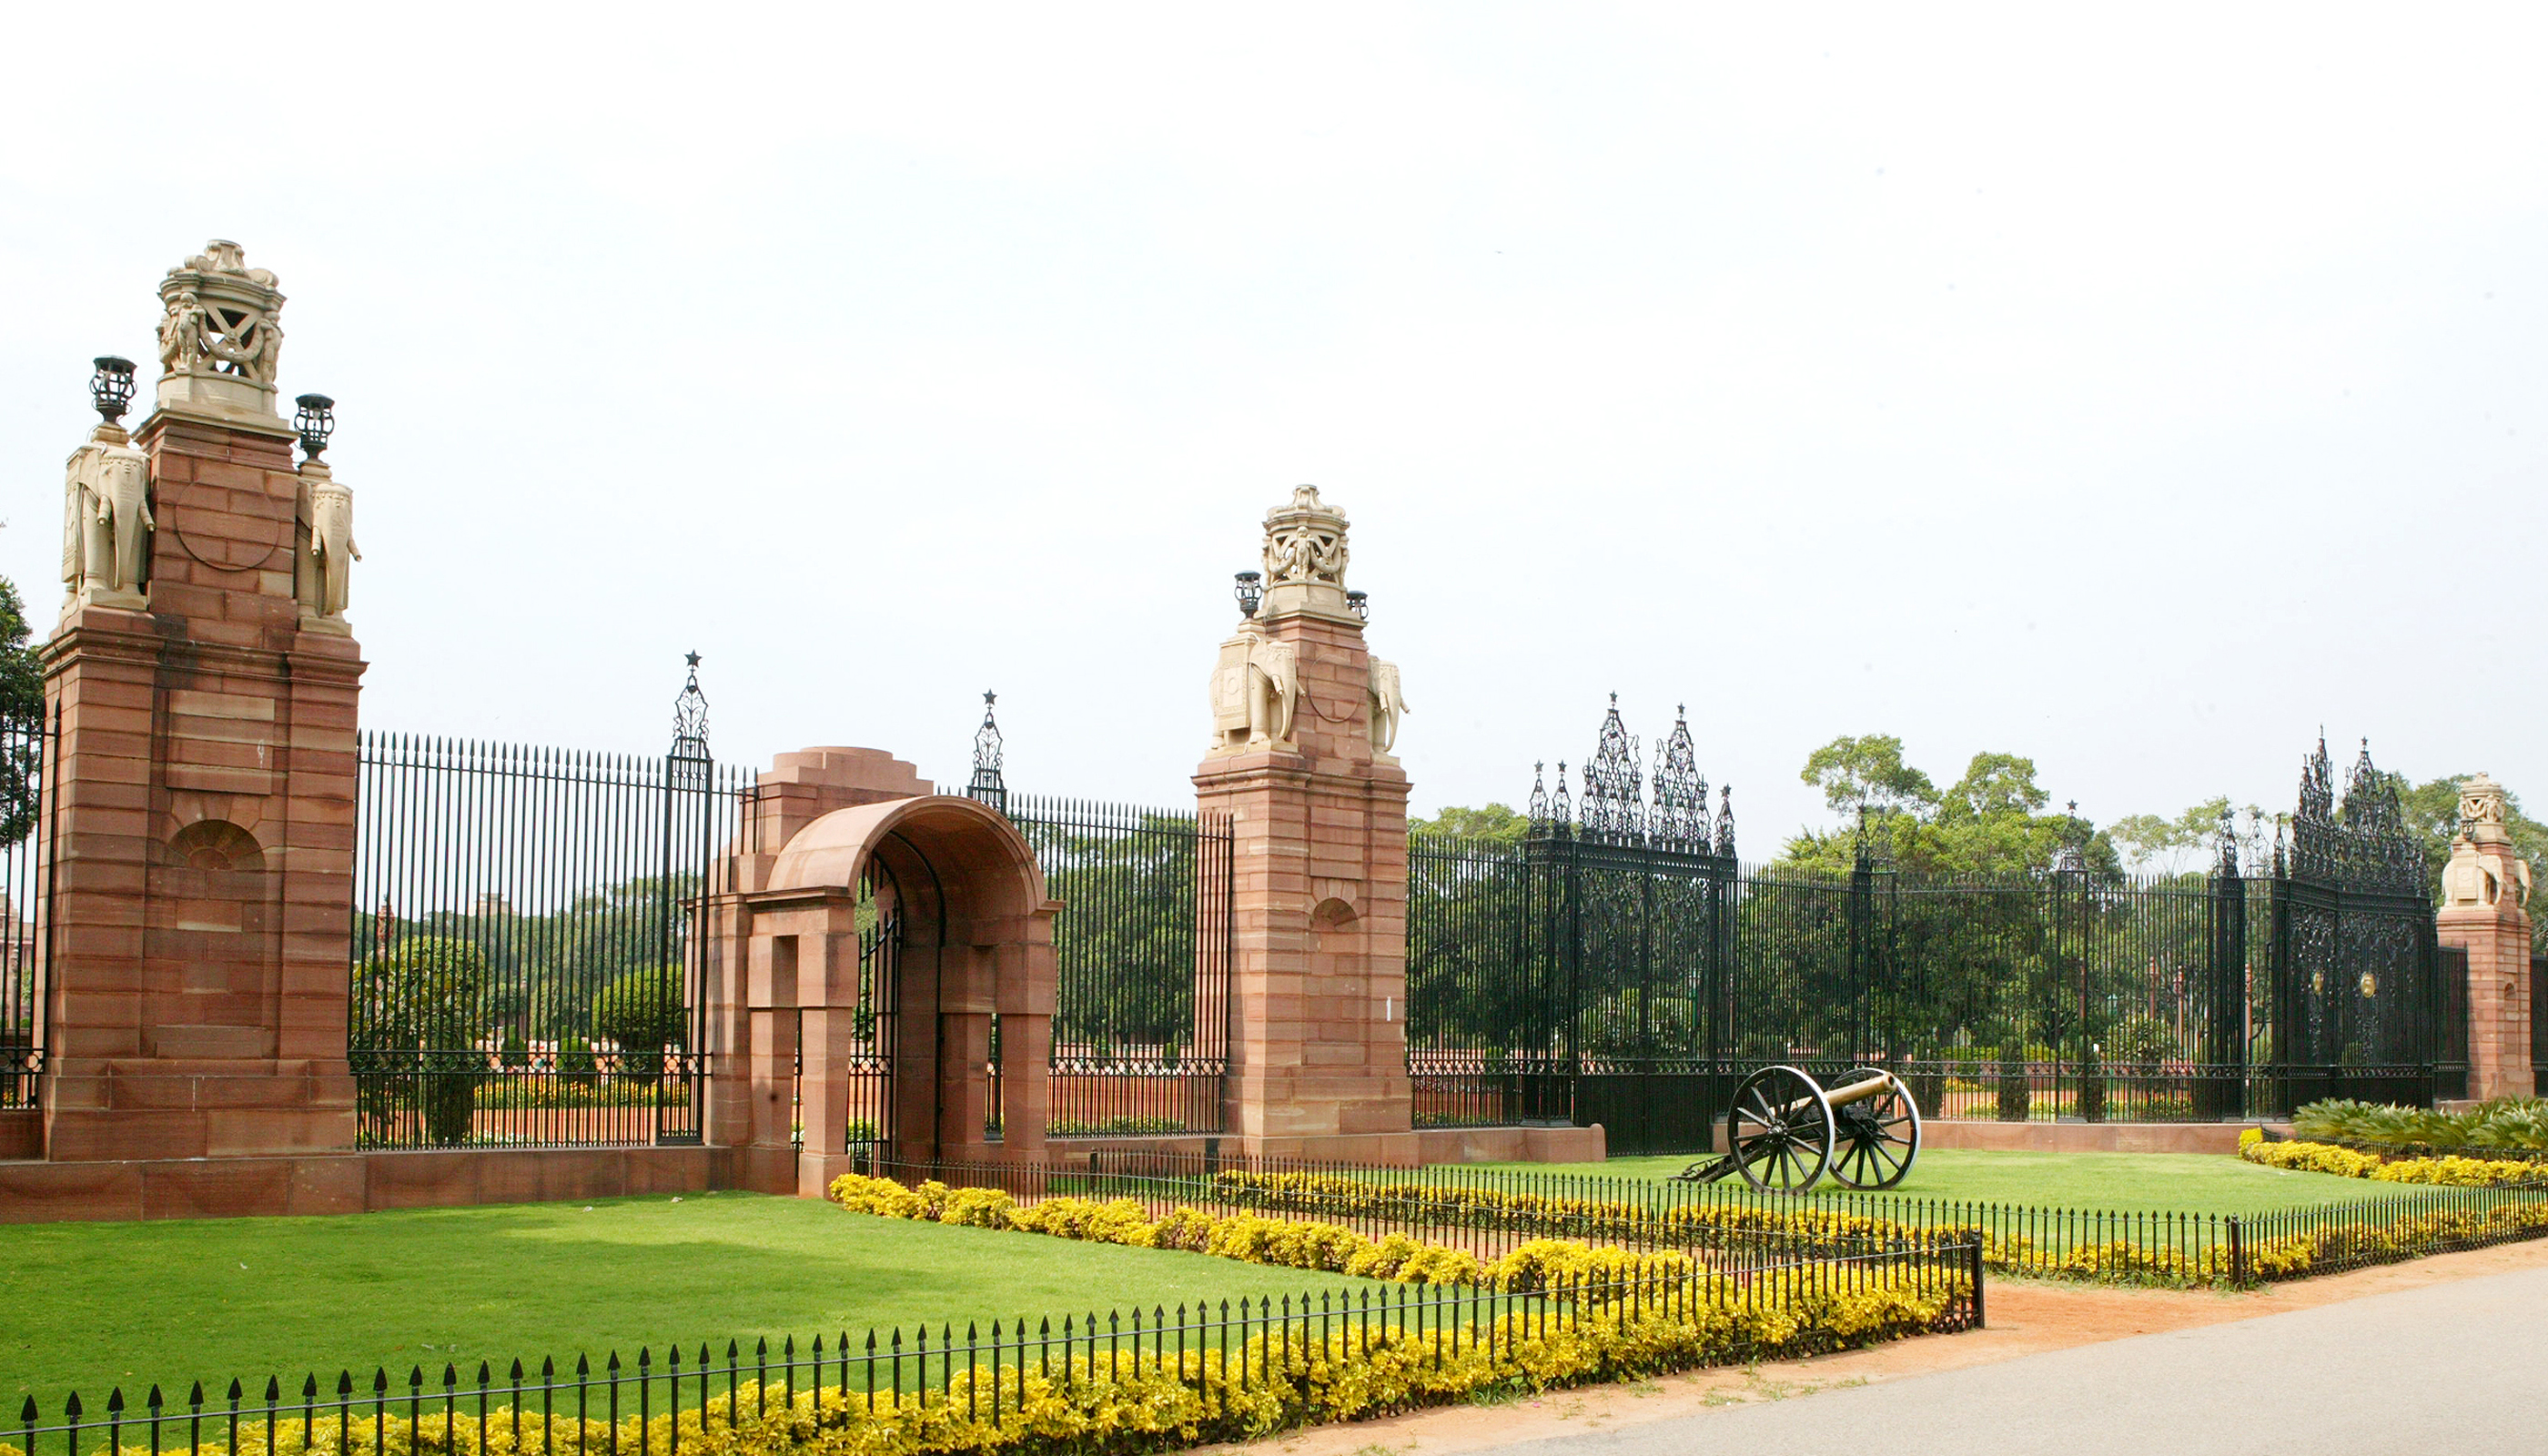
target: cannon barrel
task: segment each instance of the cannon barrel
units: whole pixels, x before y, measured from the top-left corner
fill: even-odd
[[[1879,1095],[1893,1084],[1890,1075],[1877,1075],[1826,1091],[1823,1101],[1829,1106],[1836,1109]],[[1793,1116],[1799,1114],[1812,1105],[1811,1099],[1799,1099],[1785,1105],[1781,1110],[1785,1115]]]

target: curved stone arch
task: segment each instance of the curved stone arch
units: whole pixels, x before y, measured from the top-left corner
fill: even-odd
[[[755,905],[749,964],[768,968],[754,1002],[797,1011],[796,1046],[803,1071],[798,1188],[814,1194],[858,1162],[847,1144],[852,1061],[870,1050],[858,1015],[861,987],[872,970],[863,959],[857,908],[867,886],[883,887],[898,914],[891,1001],[894,1022],[884,1119],[877,1131],[888,1159],[909,1165],[944,1160],[1007,1161],[1041,1154],[1048,1103],[1046,1077],[1055,977],[1050,928],[1053,912],[1034,851],[1006,816],[970,798],[930,794],[835,809],[802,826],[774,859],[762,888],[746,897]],[[1003,1135],[994,1143],[984,1129],[995,1104],[986,1066],[995,1017],[1001,1053],[997,1108]]]
[[[251,831],[228,819],[204,818],[187,823],[170,834],[162,847],[170,864],[215,872],[264,870],[265,851]]]

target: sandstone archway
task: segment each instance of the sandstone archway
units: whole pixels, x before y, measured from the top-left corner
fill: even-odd
[[[776,1055],[790,1054],[797,1190],[817,1194],[839,1172],[945,1161],[1022,1161],[1042,1154],[1047,1100],[1046,1081],[1055,981],[1048,903],[1033,851],[1005,816],[967,797],[925,795],[839,808],[804,823],[775,855],[760,887],[740,895],[748,918],[748,1004],[770,1035],[754,1039],[755,1083],[775,1092]],[[780,1125],[762,1116],[753,1140],[767,1146]]]

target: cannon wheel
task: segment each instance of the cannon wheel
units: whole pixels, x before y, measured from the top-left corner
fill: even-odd
[[[1789,1065],[1771,1065],[1752,1072],[1739,1084],[1727,1114],[1727,1148],[1745,1179],[1757,1188],[1773,1193],[1799,1194],[1812,1188],[1830,1167],[1835,1140],[1834,1113],[1818,1084],[1804,1071]]]
[[[1898,1077],[1882,1069],[1863,1066],[1853,1070],[1839,1087],[1851,1087],[1877,1077],[1888,1083],[1884,1090],[1835,1109],[1838,1138],[1831,1169],[1834,1179],[1855,1190],[1874,1191],[1892,1188],[1906,1176],[1921,1146],[1922,1123],[1916,1101]]]

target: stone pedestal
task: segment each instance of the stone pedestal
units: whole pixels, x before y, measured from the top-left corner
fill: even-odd
[[[282,1154],[351,1146],[355,1131],[346,1045],[359,649],[349,634],[304,631],[292,582],[298,477],[290,453],[293,431],[269,411],[202,406],[178,391],[136,433],[149,460],[154,526],[140,610],[107,604],[99,592],[77,591],[44,653],[47,705],[61,734],[46,773],[52,884],[44,1154],[54,1161]]]
[[[2503,827],[2502,790],[2487,775],[2479,774],[2462,785],[2462,828],[2443,878],[2444,904],[2435,917],[2440,944],[2465,949],[2468,956],[2469,1095],[2477,1099],[2535,1095],[2531,1051],[2531,930],[2526,905],[2531,876],[2526,863],[2515,853]]]
[[[1215,677],[1216,743],[1194,777],[1201,809],[1229,816],[1235,863],[1231,911],[1231,1038],[1228,1129],[1247,1152],[1410,1164],[1419,1160],[1406,1051],[1407,777],[1395,760],[1375,750],[1373,668],[1361,621],[1343,597],[1344,519],[1308,490],[1268,517],[1266,595],[1259,610],[1225,647]]]

